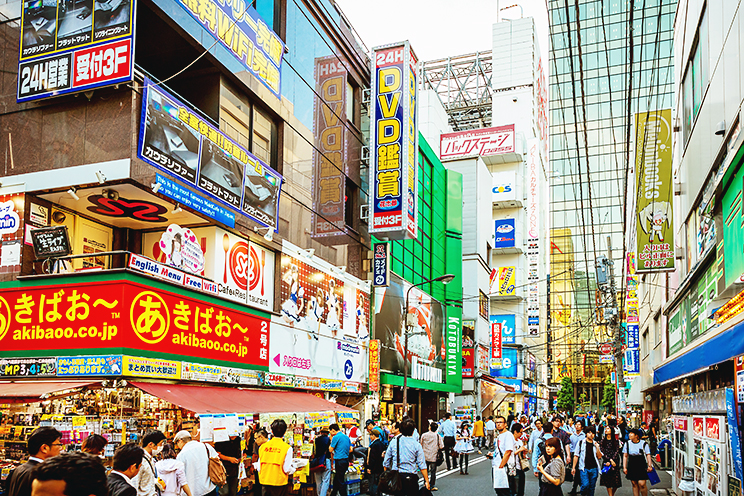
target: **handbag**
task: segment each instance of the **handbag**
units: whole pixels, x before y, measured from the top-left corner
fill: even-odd
[[[221,487],[225,485],[227,481],[226,478],[226,470],[219,458],[211,458],[209,455],[209,449],[205,443],[205,450],[207,451],[208,465],[208,473],[210,481],[219,487]]]
[[[327,467],[326,460],[326,454],[321,455],[311,459],[309,465],[309,471],[314,473],[315,472],[320,472],[325,471]]]
[[[439,449],[437,452],[436,458],[435,462],[437,467],[441,466],[444,461],[444,455],[443,450]]]
[[[519,457],[521,468],[524,471],[529,471],[530,469],[530,462],[527,458],[523,457]]]
[[[400,436],[396,438],[396,454],[397,462],[395,470],[386,470],[380,475],[379,486],[379,491],[383,493],[395,495],[402,491],[402,483],[401,476],[399,472],[400,462]]]
[[[649,473],[648,471],[648,478],[651,485],[655,485],[659,483],[660,483],[660,478],[657,473],[654,467]]]

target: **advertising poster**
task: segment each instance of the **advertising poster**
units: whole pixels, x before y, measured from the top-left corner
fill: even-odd
[[[490,321],[492,324],[497,323],[501,325],[501,338],[503,344],[515,344],[516,340],[516,316],[513,314],[505,314],[501,315],[490,315]]]
[[[637,273],[674,270],[675,255],[673,221],[672,147],[672,114],[670,109],[661,110],[637,113],[635,117],[636,128],[635,173],[638,196],[636,208],[636,217],[637,227],[636,231],[638,264]]]
[[[490,366],[490,353],[488,347],[483,345],[479,344],[477,348],[477,365],[478,371],[484,373],[488,373]]]
[[[94,376],[117,375],[122,374],[122,355],[115,356],[109,355],[107,356],[91,356],[57,357],[57,376]]]
[[[214,365],[208,365],[195,363],[181,362],[181,379],[202,382],[245,385],[260,385],[262,376],[261,372]]]
[[[492,278],[490,292],[492,295],[505,296],[511,296],[516,294],[516,267],[512,266],[507,267],[501,267],[497,269],[493,269],[496,271]]]
[[[517,373],[517,350],[513,348],[504,348],[502,352],[502,356],[500,360],[492,361],[491,366],[490,375],[494,377],[516,377]]]
[[[494,248],[512,248],[516,246],[515,235],[515,219],[500,219],[495,221],[495,237]]]
[[[109,0],[105,1],[85,0],[74,2],[50,0],[31,0],[22,3],[20,54],[19,61],[17,102],[27,101],[131,81],[133,76],[133,19],[135,8],[134,0]]]
[[[441,160],[475,156],[484,156],[508,153],[513,153],[515,149],[514,138],[515,128],[513,124],[509,125],[442,134],[440,138],[440,156]]]
[[[375,48],[373,52],[372,68],[370,142],[371,159],[370,176],[370,233],[385,234],[394,239],[415,238],[417,233],[417,179],[418,127],[416,107],[417,101],[417,60],[407,41],[402,43]]]
[[[475,377],[475,342],[474,338],[475,332],[475,320],[462,320],[462,378],[471,378]]]
[[[323,427],[329,427],[331,424],[336,422],[335,414],[332,410],[327,412],[313,412],[305,414],[305,428],[312,429]]]
[[[229,209],[247,216],[261,224],[276,230],[282,177],[265,163],[239,145],[187,106],[148,79],[145,79],[145,84],[138,154],[139,158],[185,182],[214,201],[218,201]]]
[[[165,258],[165,263],[169,265],[186,271],[195,274],[201,274],[204,268],[204,253],[195,235],[191,229],[183,228],[176,224],[171,224],[161,236],[159,247]]]
[[[127,356],[123,356],[123,374],[129,376],[166,379],[181,379],[181,362],[175,361],[137,357]]]
[[[0,359],[0,377],[56,377],[57,373],[57,362],[56,358],[10,358],[8,359]]]
[[[444,373],[447,360],[447,351],[444,340],[444,308],[441,303],[417,288],[413,288],[410,293],[408,310],[417,323],[409,334],[408,359],[410,363],[415,358],[419,367],[435,375]],[[402,374],[404,367],[404,357],[405,295],[410,286],[397,275],[391,272],[391,282],[389,288],[375,288],[375,338],[381,340],[381,370],[395,374]]]

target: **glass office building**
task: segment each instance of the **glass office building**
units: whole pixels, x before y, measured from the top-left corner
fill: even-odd
[[[550,358],[553,362],[551,382],[556,383],[567,374],[578,384],[577,397],[583,392],[591,405],[598,405],[607,365],[601,366],[596,344],[610,340],[597,309],[600,294],[596,288],[594,267],[597,256],[607,253],[607,237],[611,238],[617,288],[623,288],[623,213],[626,195],[625,172],[632,145],[634,115],[638,112],[673,107],[674,89],[673,54],[673,27],[676,0],[549,0],[551,52],[549,69],[550,105],[551,232],[551,335]],[[635,189],[632,183],[626,187],[632,193]]]

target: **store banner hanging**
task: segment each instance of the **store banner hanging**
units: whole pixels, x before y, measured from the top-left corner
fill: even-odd
[[[502,355],[502,324],[497,322],[491,322],[491,360],[501,359]]]
[[[504,248],[515,247],[516,243],[515,238],[515,219],[500,219],[495,221],[495,237],[494,248]]]
[[[516,294],[516,266],[509,266],[507,267],[503,267],[492,269],[492,275],[490,279],[490,294],[500,296],[512,296]]]
[[[283,177],[265,163],[238,144],[196,112],[146,77],[144,87],[138,157],[143,160],[183,181],[201,193],[231,210],[249,217],[259,223],[272,229],[277,230],[278,208]]]
[[[673,216],[672,149],[672,113],[670,108],[656,111],[640,112],[635,115],[636,131],[635,170],[637,199],[636,210],[636,252],[638,259],[637,273],[657,272],[674,270],[675,254]]]
[[[20,351],[49,355],[52,350],[97,350],[126,349],[236,363],[262,369],[268,368],[269,319],[214,302],[207,295],[198,299],[162,289],[153,281],[142,279],[142,283],[129,280],[113,280],[80,283],[76,279],[58,278],[53,286],[37,286],[20,288],[14,283],[3,284],[0,296],[0,356],[14,356]]]
[[[368,378],[369,390],[373,392],[379,392],[380,386],[380,339],[371,339],[369,342],[369,371]]]
[[[514,152],[515,134],[514,124],[501,126],[443,134],[440,137],[440,156],[442,160],[460,158],[471,156],[487,156]]]
[[[57,358],[8,358],[6,359],[0,359],[0,377],[57,377]]]
[[[516,316],[513,314],[506,314],[502,315],[491,315],[489,319],[491,323],[499,323],[501,326],[501,342],[504,344],[515,344],[516,340]]]
[[[122,355],[107,355],[105,356],[89,356],[57,357],[57,377],[72,376],[95,376],[122,375]]]
[[[380,243],[374,243],[373,248],[373,285],[376,287],[385,287],[389,285],[390,277],[390,247],[389,243],[384,242]]]

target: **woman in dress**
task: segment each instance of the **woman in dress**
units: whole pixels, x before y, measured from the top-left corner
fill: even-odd
[[[619,441],[615,437],[612,427],[607,426],[604,431],[604,435],[600,443],[600,447],[602,454],[602,465],[600,477],[600,485],[607,488],[608,496],[614,496],[616,490],[622,487],[622,483],[620,473],[620,456],[621,450]]]
[[[337,294],[336,293],[336,285],[335,281],[332,277],[328,283],[328,292],[326,296],[326,305],[328,309],[328,314],[326,320],[326,324],[335,339],[338,331],[341,327],[339,317],[339,311],[340,307]]]
[[[291,264],[289,269],[282,278],[283,282],[289,285],[289,296],[286,301],[282,304],[282,314],[285,321],[289,326],[293,326],[301,320],[300,315],[303,309],[304,303],[303,297],[304,293],[304,289],[300,286],[299,275],[299,267],[295,264]]]
[[[548,460],[545,460],[544,457],[540,457],[536,469],[541,473],[540,496],[562,496],[561,485],[565,479],[565,463],[561,457],[561,451],[562,449],[560,440],[556,437],[551,437],[545,441],[545,449]]]
[[[467,421],[463,421],[460,429],[457,433],[456,438],[457,442],[454,449],[459,454],[460,472],[461,475],[469,475],[468,471],[469,461],[469,455],[475,451],[472,442],[472,431]]]
[[[647,442],[641,440],[641,434],[637,429],[629,430],[629,442],[623,447],[624,461],[624,471],[626,478],[632,482],[634,496],[647,496],[648,492],[647,486],[648,472],[652,471],[653,467],[650,449]]]

